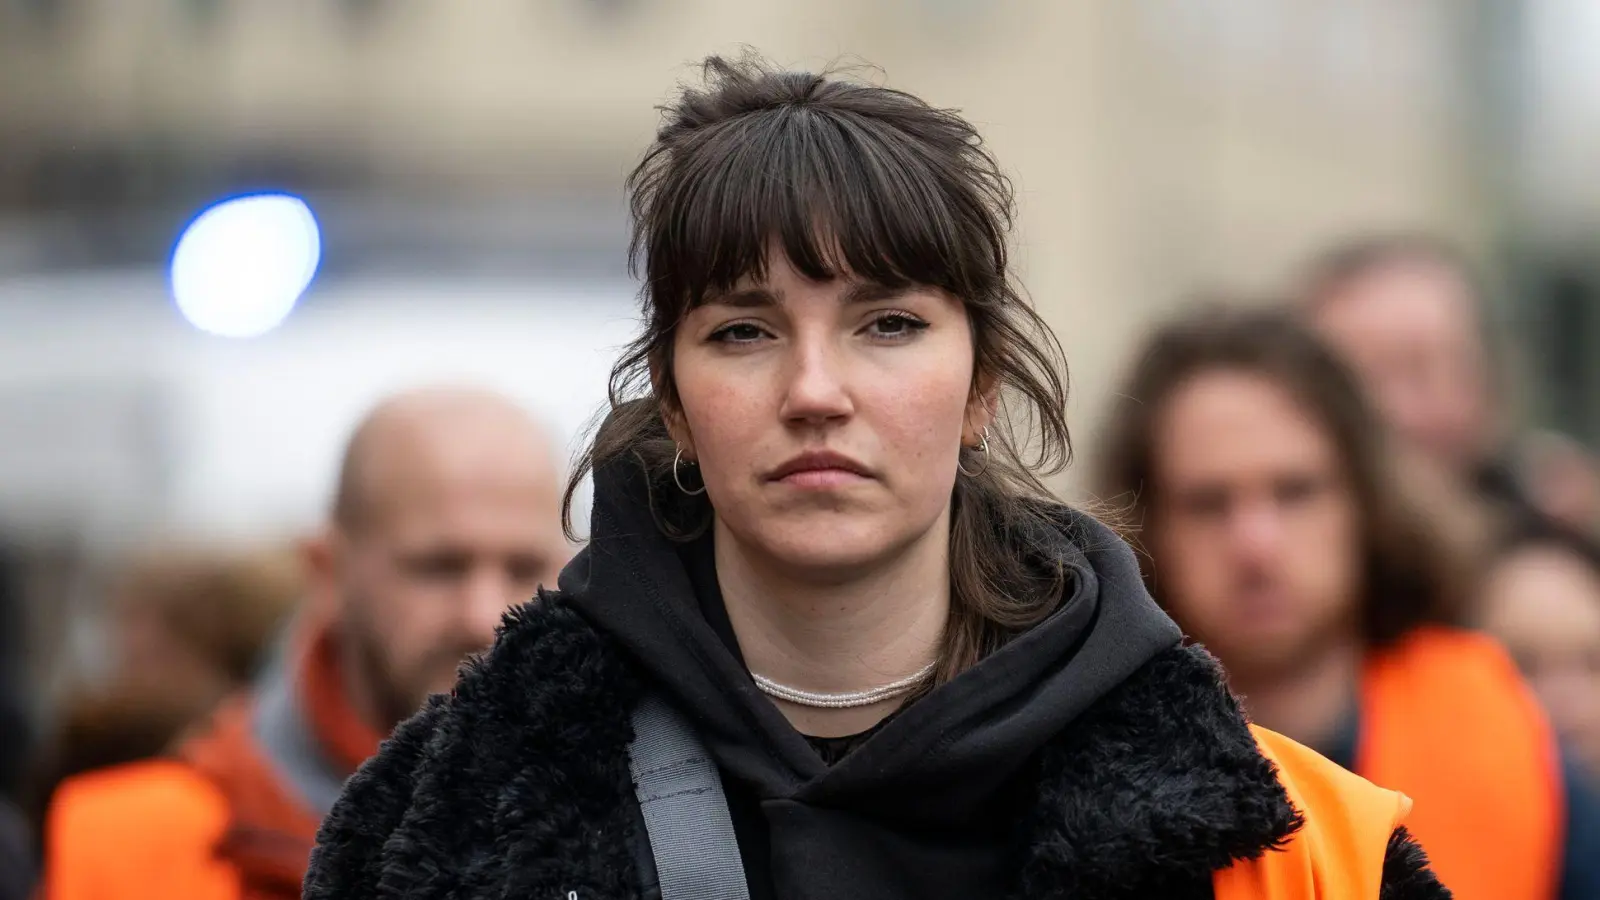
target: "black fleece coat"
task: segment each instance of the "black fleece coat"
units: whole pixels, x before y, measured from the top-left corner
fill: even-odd
[[[646,689],[639,674],[609,640],[550,593],[510,615],[493,652],[467,669],[453,696],[436,698],[395,733],[350,782],[323,826],[304,887],[306,900],[490,900],[618,900],[659,896],[629,773],[632,710]],[[1038,755],[1036,802],[1017,832],[1015,880],[992,896],[1081,899],[1210,897],[1212,872],[1282,845],[1301,824],[1271,766],[1260,754],[1214,660],[1199,648],[1175,648],[1162,653],[1100,700]],[[1449,897],[1402,828],[1389,843],[1382,900],[1438,900]]]

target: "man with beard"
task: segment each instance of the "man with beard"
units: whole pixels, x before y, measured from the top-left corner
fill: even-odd
[[[497,395],[458,389],[428,389],[385,401],[360,425],[348,445],[330,522],[304,553],[311,593],[281,652],[246,694],[223,705],[202,730],[180,741],[167,758],[79,775],[57,790],[46,828],[45,892],[51,900],[297,898],[318,825],[348,777],[398,722],[419,708],[429,693],[450,690],[463,657],[487,648],[504,611],[553,581],[570,552],[561,528],[559,474],[547,439],[519,408]]]
[[[1593,801],[1561,761],[1551,728],[1505,652],[1487,639],[1449,626],[1460,591],[1450,583],[1455,572],[1432,534],[1399,499],[1383,437],[1351,373],[1288,313],[1205,309],[1161,327],[1150,341],[1123,393],[1130,402],[1111,423],[1102,488],[1107,500],[1132,503],[1151,591],[1186,630],[1220,657],[1253,722],[1298,740],[1382,786],[1401,791],[1416,802],[1406,825],[1428,852],[1439,878],[1461,900],[1600,896],[1594,869]]]

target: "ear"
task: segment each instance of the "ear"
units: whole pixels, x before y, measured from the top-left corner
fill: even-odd
[[[688,460],[696,459],[692,436],[680,406],[673,400],[668,398],[673,394],[668,388],[668,383],[657,363],[653,361],[651,365],[652,392],[657,399],[659,412],[672,440],[683,448],[684,458]]]
[[[672,440],[683,448],[685,459],[694,459],[694,444],[691,433],[681,411],[676,405],[663,400],[658,401],[663,421]]]
[[[314,614],[325,619],[339,614],[342,603],[341,574],[348,551],[346,538],[336,526],[329,524],[319,531],[299,541],[296,548],[305,576],[307,595],[304,601]]]
[[[980,443],[982,435],[993,423],[997,414],[999,399],[999,381],[993,376],[981,374],[975,377],[971,394],[968,401],[962,436],[962,444],[968,446],[976,446]]]

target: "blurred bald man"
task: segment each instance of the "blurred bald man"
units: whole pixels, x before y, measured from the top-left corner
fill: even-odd
[[[487,648],[506,609],[531,598],[540,584],[552,584],[570,554],[560,523],[560,476],[549,440],[518,406],[503,397],[476,390],[435,388],[391,397],[356,429],[345,453],[332,514],[323,532],[306,546],[310,597],[284,650],[248,693],[219,709],[205,730],[181,742],[168,758],[82,775],[58,789],[46,830],[45,896],[51,900],[240,900],[297,898],[318,824],[344,783],[394,726],[420,707],[430,693],[449,690],[464,657]]]

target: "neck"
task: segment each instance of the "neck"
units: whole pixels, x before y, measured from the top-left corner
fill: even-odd
[[[370,693],[365,691],[363,678],[351,677],[354,669],[347,640],[340,640],[335,632],[325,626],[315,632],[305,653],[300,688],[312,728],[326,753],[348,773],[376,751],[378,744],[391,728],[375,715]]]
[[[1234,672],[1230,677],[1232,689],[1239,694],[1251,720],[1257,724],[1311,747],[1323,746],[1335,734],[1355,697],[1363,653],[1358,641],[1351,640],[1334,644],[1292,668],[1254,676],[1249,673]]]
[[[832,694],[878,687],[915,673],[936,659],[949,612],[948,529],[942,521],[888,564],[828,581],[806,580],[752,558],[718,522],[716,526],[715,561],[729,619],[749,670],[791,688]],[[822,737],[856,734],[876,724],[896,709],[904,698],[894,698],[873,705],[848,709],[816,709],[779,700],[773,701],[800,733]]]
[[[385,714],[375,682],[370,673],[367,661],[351,641],[340,641],[338,660],[339,685],[342,689],[347,711],[354,714],[364,727],[388,731],[398,722],[389,721],[392,717]]]

